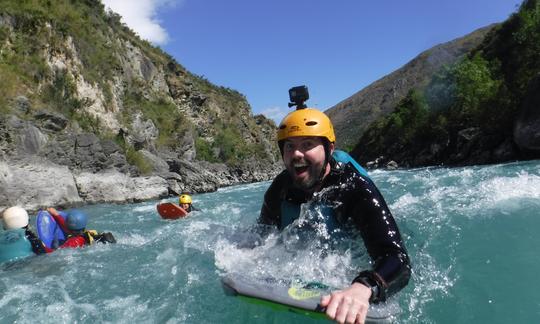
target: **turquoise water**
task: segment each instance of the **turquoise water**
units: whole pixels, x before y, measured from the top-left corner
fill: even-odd
[[[115,245],[97,245],[82,249],[58,251],[50,255],[29,258],[22,261],[0,265],[0,322],[88,323],[97,322],[126,323],[311,323],[313,319],[292,312],[280,312],[225,295],[220,284],[220,276],[232,271],[259,277],[291,277],[322,281],[334,287],[345,286],[367,262],[362,244],[344,244],[337,249],[327,249],[323,241],[308,242],[294,230],[272,234],[253,249],[243,248],[243,243],[251,242],[255,234],[249,230],[256,220],[264,192],[269,182],[225,188],[214,193],[194,195],[195,205],[204,211],[191,213],[190,218],[174,221],[161,220],[155,210],[156,201],[126,205],[96,205],[83,208],[91,217],[89,228],[113,232],[119,242]],[[401,310],[395,321],[400,323],[531,323],[540,321],[540,281],[536,276],[540,271],[540,234],[540,162],[526,162],[480,167],[419,169],[403,171],[375,171],[370,174],[385,196],[401,230],[413,264],[413,280],[396,298]]]

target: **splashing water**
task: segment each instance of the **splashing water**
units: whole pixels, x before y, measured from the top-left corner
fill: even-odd
[[[213,193],[194,195],[194,205],[203,210],[181,220],[169,221],[160,219],[155,210],[156,201],[127,205],[96,205],[83,208],[90,217],[89,228],[113,232],[119,243],[112,245],[97,245],[82,249],[56,251],[52,254],[0,265],[0,323],[25,322],[50,323],[54,322],[175,323],[309,323],[314,320],[295,313],[281,312],[225,295],[220,285],[220,275],[235,271],[256,278],[293,278],[321,282],[334,287],[346,287],[358,271],[369,267],[369,261],[360,237],[337,236],[324,224],[322,209],[304,207],[300,218],[282,232],[272,231],[265,237],[256,234],[267,228],[255,225],[264,194],[269,182],[220,189]],[[410,284],[395,297],[401,306],[398,323],[446,323],[503,322],[530,323],[540,320],[540,302],[535,293],[540,287],[535,274],[540,272],[540,263],[536,249],[540,244],[540,237],[537,233],[540,226],[540,162],[525,162],[498,165],[458,168],[428,168],[392,171],[374,171],[370,175],[385,197],[398,224],[411,258],[413,274]]]

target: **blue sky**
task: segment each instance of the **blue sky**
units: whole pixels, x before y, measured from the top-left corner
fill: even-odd
[[[375,81],[405,64],[423,51],[437,44],[449,41],[492,23],[503,21],[516,11],[521,1],[513,0],[443,0],[439,1],[417,0],[400,1],[396,0],[363,1],[359,0],[170,0],[101,0],[110,8],[124,17],[124,22],[142,37],[159,46],[190,71],[203,76],[215,84],[235,89],[246,96],[255,114],[262,113],[278,121],[287,112],[288,90],[291,86],[308,85],[310,93],[308,106],[326,110]]]

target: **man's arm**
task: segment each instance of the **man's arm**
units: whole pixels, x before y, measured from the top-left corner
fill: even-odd
[[[58,212],[55,208],[49,207],[51,208],[47,208],[47,210],[52,217],[53,217],[64,233],[69,233],[69,231],[66,225],[65,226],[65,221],[64,219]]]
[[[32,247],[33,252],[38,255],[52,252],[53,250],[46,247],[43,243],[31,230],[27,229],[25,229],[25,234],[27,238],[30,242]]]
[[[365,245],[371,257],[374,261],[374,266],[372,270],[362,271],[353,281],[376,288],[377,295],[371,297],[370,302],[384,301],[389,296],[397,292],[407,285],[411,272],[409,258],[396,223],[382,195],[370,179],[363,179],[362,186],[359,192],[361,198],[357,199],[352,211],[354,221],[359,229]]]
[[[325,296],[321,300],[321,306],[326,307],[326,313],[328,317],[341,323],[364,323],[370,303],[375,303],[386,300],[386,297],[402,289],[408,282],[410,275],[410,267],[408,257],[396,224],[382,196],[371,180],[362,177],[358,191],[353,191],[354,195],[350,197],[349,204],[353,207],[346,210],[352,217],[357,227],[360,231],[369,254],[375,262],[374,270],[361,271],[349,287]]]
[[[275,178],[270,186],[267,190],[264,196],[264,200],[261,209],[259,218],[257,223],[262,224],[276,226],[280,227],[281,209],[281,193],[284,189],[284,183],[286,180],[286,174],[282,172],[282,173]]]
[[[275,210],[271,210],[273,209],[269,206],[269,204],[265,199],[261,208],[260,215],[257,222],[260,224],[276,226],[280,225],[278,223],[279,215],[276,215]]]

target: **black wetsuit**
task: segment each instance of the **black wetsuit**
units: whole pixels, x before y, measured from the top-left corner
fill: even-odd
[[[350,224],[360,231],[363,240],[369,254],[374,261],[373,270],[361,272],[353,281],[377,286],[377,296],[372,296],[370,302],[384,301],[389,296],[406,286],[410,277],[410,268],[409,259],[397,226],[382,195],[370,179],[359,174],[351,164],[339,163],[331,159],[331,173],[323,179],[322,185],[323,193],[317,198],[330,202],[335,202],[334,214],[339,224],[343,226]],[[313,196],[293,186],[293,182],[289,173],[285,170],[275,178],[264,197],[264,202],[258,223],[277,226],[280,230],[288,224],[281,224],[281,205],[284,200],[296,204],[301,204],[311,200]]]
[[[200,211],[202,210],[195,207],[191,204],[190,205],[187,211],[189,213],[193,211]]]
[[[45,254],[46,252],[42,242],[32,231],[27,228],[25,228],[25,235],[28,240],[31,244],[32,250],[35,254]]]

